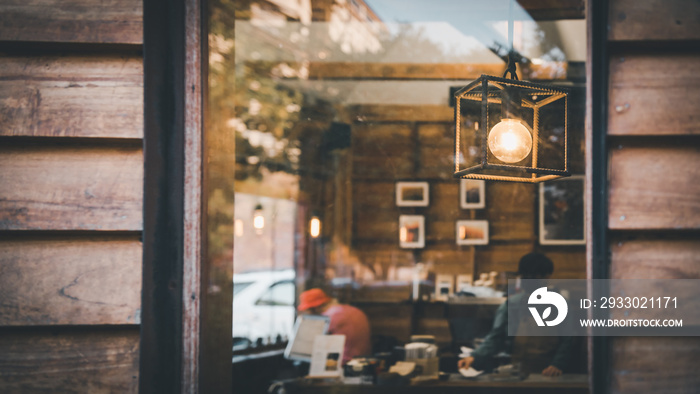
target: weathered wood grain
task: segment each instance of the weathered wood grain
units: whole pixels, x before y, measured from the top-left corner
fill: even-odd
[[[672,54],[666,53],[648,54],[622,53],[610,58],[610,82],[608,118],[608,134],[613,135],[649,135],[700,134],[700,115],[697,109],[697,104],[700,100],[700,76],[696,71],[700,66],[700,56],[696,53],[682,53]]]
[[[697,372],[697,356],[700,351],[700,337],[613,337],[612,342],[612,353],[611,390],[615,393],[697,393],[697,389],[700,385],[700,376]]]
[[[648,146],[644,144],[619,144],[611,151],[609,191],[609,228],[614,229],[693,229],[700,228],[700,147],[692,143],[684,144],[682,141],[674,144]]]
[[[433,271],[437,274],[451,274],[455,275],[462,274],[473,274],[474,266],[473,251],[474,247],[463,247],[455,248],[455,245],[450,243],[437,246],[423,252],[421,256],[424,261],[433,263]]]
[[[585,2],[582,0],[517,0],[518,4],[535,20],[547,20],[570,19],[581,19],[585,18]]]
[[[522,256],[535,250],[543,253],[551,259],[554,265],[554,271],[551,278],[558,279],[583,279],[586,277],[585,264],[585,250],[583,246],[577,246],[537,248],[534,242],[524,242],[520,243],[510,242],[509,243],[477,248],[475,258],[475,266],[476,275],[485,272],[495,271],[500,272],[516,272],[518,268],[518,262]]]
[[[646,40],[650,41],[661,40],[695,40],[700,39],[700,3],[696,1],[676,0],[612,0],[609,5],[609,21],[610,25],[608,37],[612,41]]]
[[[417,125],[418,132],[419,158],[419,162],[417,176],[421,178],[428,178],[448,180],[459,183],[451,177],[454,171],[454,133],[452,129],[452,123],[444,123],[427,123]]]
[[[84,236],[60,239],[29,239],[21,238],[0,240],[0,326],[48,325],[138,324],[140,320],[142,246],[137,236],[126,238],[100,238]]]
[[[353,155],[352,160],[353,176],[359,178],[392,179],[409,178],[414,176],[415,163],[413,153],[415,144],[412,138],[412,126],[404,124],[390,124],[354,124],[352,130],[353,136]]]
[[[143,138],[143,69],[141,56],[96,55],[92,56],[52,56],[0,57],[0,135],[16,136]]]
[[[585,245],[568,245],[564,246],[549,246],[546,248],[541,248],[539,251],[543,253],[553,261],[554,265],[554,272],[551,278],[558,279],[586,279],[586,254]]]
[[[373,266],[376,264],[380,264],[383,268],[383,276],[380,275],[380,278],[387,276],[387,270],[392,264],[396,266],[411,266],[414,264],[412,252],[406,249],[400,249],[396,248],[398,241],[398,236],[393,240],[395,244],[388,245],[384,244],[369,244],[365,245],[361,248],[357,248],[353,252],[361,262],[369,266]]]
[[[503,182],[486,182],[485,189],[486,199],[485,215],[483,219],[489,220],[489,236],[492,241],[533,241],[535,237],[535,230],[538,216],[536,205],[537,186],[530,184]]]
[[[454,109],[448,106],[432,105],[419,106],[401,105],[355,105],[348,108],[354,123],[375,122],[452,122],[454,118]]]
[[[665,239],[642,237],[631,239],[623,238],[611,241],[611,248],[612,256],[610,277],[616,279],[700,279],[700,243],[696,237],[688,236],[680,237]]]
[[[143,155],[140,147],[126,148],[107,147],[101,148],[77,147],[72,148],[0,146],[0,203],[0,230],[83,230],[142,231]]]
[[[533,251],[533,243],[529,242],[511,243],[500,245],[498,247],[488,246],[476,246],[474,259],[475,263],[475,272],[476,278],[481,273],[493,271],[502,272],[513,272],[517,271],[519,259],[525,254]]]
[[[50,329],[4,332],[0,335],[0,389],[3,393],[134,393],[138,392],[139,360],[139,329],[135,327],[104,330],[86,330],[78,328],[71,331]]]
[[[308,78],[314,80],[320,79],[325,80],[460,80],[469,80],[479,78],[482,74],[495,75],[502,75],[506,68],[504,63],[488,64],[402,63],[369,63],[347,62],[311,62],[308,66]],[[518,70],[521,77],[528,80],[537,79],[565,79],[567,75],[568,64],[564,62],[554,62],[540,65],[531,64]],[[289,64],[294,69],[301,69],[299,64]]]
[[[368,315],[372,336],[385,336],[392,337],[401,343],[405,343],[409,341],[412,333],[412,323],[413,305],[405,303],[400,304],[396,303],[362,302],[352,303]],[[401,289],[402,294],[401,299],[406,300],[410,295],[410,289],[408,286]],[[369,292],[369,296],[371,297],[371,290],[365,288],[362,292]],[[363,298],[360,294],[360,298],[365,300],[369,299],[376,300],[376,298]]]
[[[108,43],[141,44],[143,40],[143,6],[140,0],[110,0],[106,1],[90,0],[6,0],[0,6],[0,40],[7,41],[69,42],[86,43]]]

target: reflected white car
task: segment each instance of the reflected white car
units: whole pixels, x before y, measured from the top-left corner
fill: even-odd
[[[234,346],[241,343],[254,342],[261,338],[263,343],[274,342],[279,335],[284,341],[291,335],[295,317],[295,298],[294,269],[276,271],[267,271],[239,274],[233,275],[233,330]]]

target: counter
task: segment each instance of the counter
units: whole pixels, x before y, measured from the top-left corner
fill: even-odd
[[[522,380],[490,380],[489,375],[483,375],[476,379],[464,379],[458,374],[451,374],[448,380],[442,381],[435,379],[413,381],[410,385],[396,386],[361,385],[344,384],[340,382],[317,381],[306,379],[300,379],[287,382],[285,386],[287,394],[391,394],[395,393],[408,394],[429,394],[474,393],[503,394],[507,393],[518,394],[545,394],[550,393],[585,394],[589,393],[588,384],[588,375],[582,374],[566,374],[559,377],[545,377],[539,374],[533,374]]]

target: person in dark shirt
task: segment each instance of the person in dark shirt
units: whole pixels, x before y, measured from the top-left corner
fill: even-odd
[[[508,336],[508,305],[522,305],[514,311],[527,310],[526,306],[521,304],[528,303],[525,295],[531,292],[527,291],[510,296],[498,309],[495,316],[493,327],[484,339],[483,343],[467,357],[460,359],[457,364],[460,369],[472,367],[478,370],[485,370],[492,369],[494,365],[494,356],[503,351],[510,352],[514,363],[520,363],[524,372],[540,372],[546,376],[559,376],[566,370],[570,363],[574,345],[573,337],[559,336],[550,337],[540,336]],[[520,258],[518,270],[519,277],[523,279],[546,279],[550,277],[554,269],[552,261],[541,253],[529,253]],[[518,316],[518,318],[528,318],[528,316]]]

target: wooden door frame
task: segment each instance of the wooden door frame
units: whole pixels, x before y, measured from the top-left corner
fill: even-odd
[[[590,224],[587,228],[587,279],[609,279],[610,254],[608,244],[608,172],[607,121],[609,64],[607,43],[608,39],[608,19],[609,7],[608,0],[586,0],[587,39],[586,134],[586,220]],[[610,367],[610,342],[606,336],[588,336],[588,363],[590,393],[605,393],[609,391]],[[589,294],[590,297],[597,298],[602,294]],[[589,285],[589,293],[593,290]]]
[[[144,0],[144,154],[145,166],[144,191],[143,276],[139,390],[145,393],[204,392],[205,387],[219,387],[215,392],[231,392],[230,357],[218,359],[201,345],[203,337],[212,342],[229,343],[231,330],[207,324],[208,317],[204,315],[207,298],[203,288],[208,270],[202,232],[205,223],[206,201],[202,197],[205,170],[203,162],[204,108],[206,93],[207,25],[206,0]],[[608,70],[607,37],[608,0],[586,0],[588,31],[586,145],[588,239],[587,252],[587,274],[590,279],[608,278],[609,263],[608,240],[607,128]],[[588,340],[591,392],[606,392],[608,388],[610,363],[608,338],[593,336]]]
[[[207,295],[209,263],[206,257],[206,166],[204,158],[205,135],[204,130],[207,88],[208,36],[206,0],[144,0],[144,13],[144,203],[142,319],[141,327],[139,391],[145,393],[231,393],[231,352],[216,351],[231,341],[231,320],[223,327],[208,311],[208,304],[231,305],[232,293],[218,296]]]

